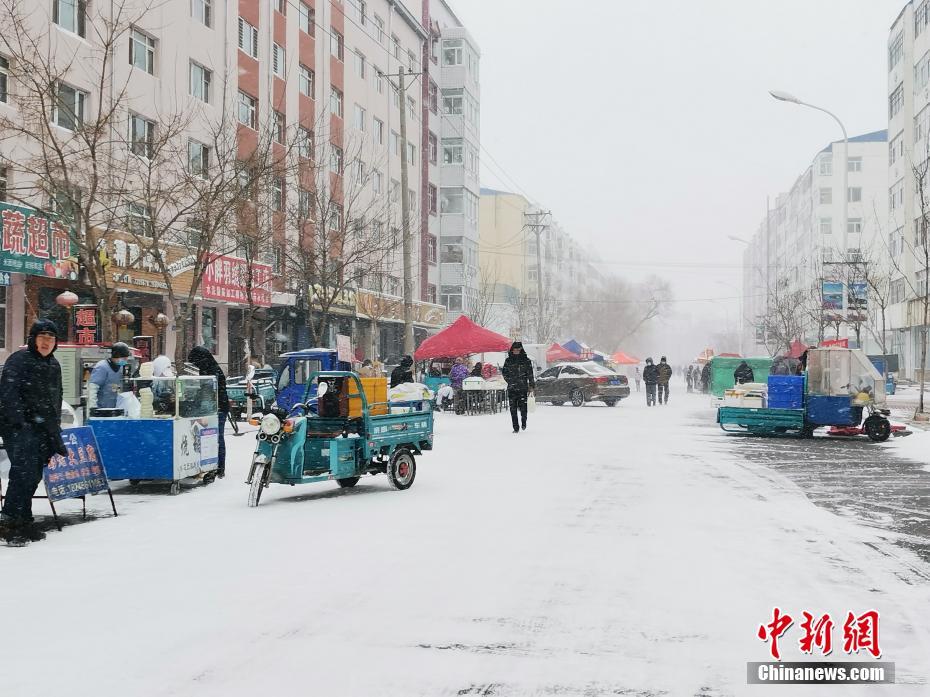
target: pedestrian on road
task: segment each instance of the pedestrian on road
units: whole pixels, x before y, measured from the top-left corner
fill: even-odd
[[[455,414],[461,414],[465,412],[465,401],[462,392],[464,379],[469,376],[469,370],[464,357],[458,357],[450,371],[449,377],[451,385],[454,391],[454,398]]]
[[[686,378],[687,392],[690,393],[693,391],[693,373],[692,366],[689,365],[686,374]]]
[[[31,327],[26,348],[18,350],[9,357],[0,376],[0,431],[10,463],[9,484],[0,519],[0,533],[10,546],[24,546],[30,542],[44,540],[46,535],[36,527],[32,513],[32,499],[49,461],[53,454],[68,455],[61,436],[60,424],[63,392],[61,368],[53,354],[57,346],[57,327],[51,320],[38,320]]]
[[[701,388],[703,393],[708,393],[711,379],[711,371],[710,364],[708,363],[703,366],[700,376],[701,382]]]
[[[112,345],[110,358],[98,362],[92,370],[88,385],[88,400],[90,409],[96,407],[112,409],[116,407],[118,396],[122,391],[124,376],[124,367],[128,364],[131,353],[129,346],[122,342],[117,342]]]
[[[391,374],[390,385],[391,389],[401,384],[414,382],[413,373],[413,358],[409,355],[405,355],[398,366],[394,368]]]
[[[635,372],[634,379],[635,379],[636,391],[640,392],[642,376],[641,372],[638,366],[635,368]]]
[[[742,361],[738,366],[734,372],[734,380],[736,384],[754,383],[754,374],[752,369],[746,361]]]
[[[226,377],[210,350],[204,346],[196,346],[189,351],[188,362],[192,364],[198,369],[201,376],[216,376],[217,384],[218,416],[218,456],[217,477],[221,479],[225,477],[225,470],[226,450],[224,432],[229,413],[229,401],[226,386]]]
[[[647,406],[654,406],[656,401],[656,395],[658,379],[659,375],[657,366],[655,366],[651,357],[646,359],[646,366],[643,371],[642,375],[646,388],[646,394]]]
[[[665,356],[662,356],[657,367],[658,375],[658,398],[659,404],[667,404],[669,396],[669,382],[672,376],[672,368],[667,362]]]
[[[513,429],[513,433],[519,433],[521,429],[525,430],[527,426],[528,397],[535,389],[535,382],[532,363],[525,351],[521,342],[517,341],[513,343],[503,366],[502,374],[508,386],[508,396]],[[518,423],[518,410],[520,415],[520,420]]]

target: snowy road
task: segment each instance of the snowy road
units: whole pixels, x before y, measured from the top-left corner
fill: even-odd
[[[880,611],[883,660],[896,662],[898,685],[855,688],[858,694],[928,695],[930,572],[893,534],[813,504],[795,481],[812,486],[798,465],[807,452],[794,441],[776,458],[774,442],[726,437],[716,429],[705,398],[675,393],[670,407],[646,409],[636,394],[618,407],[539,407],[526,433],[512,435],[508,417],[437,415],[436,450],[420,459],[417,481],[409,492],[392,492],[383,477],[370,478],[351,491],[325,485],[268,489],[259,509],[246,508],[249,437],[232,438],[228,479],[169,498],[160,487],[119,490],[120,516],[74,525],[25,550],[0,549],[0,630],[4,637],[0,693],[23,697],[61,695],[116,697],[299,695],[429,696],[464,695],[816,695],[845,688],[746,685],[746,662],[769,660],[769,646],[755,637],[758,626],[771,620],[773,605],[798,618],[804,610],[840,618],[874,608]],[[781,642],[784,660],[815,659],[799,653],[797,625]],[[832,660],[851,660],[836,648]],[[92,503],[103,514],[103,499]]]

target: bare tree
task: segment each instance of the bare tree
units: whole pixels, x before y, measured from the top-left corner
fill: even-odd
[[[766,310],[760,319],[765,333],[766,348],[773,357],[781,351],[790,351],[792,341],[803,337],[810,310],[810,294],[804,290],[787,291],[785,282],[776,282],[768,295]]]
[[[486,327],[492,324],[496,318],[495,312],[500,274],[497,263],[493,262],[490,266],[486,266],[482,268],[479,275],[477,291],[472,299],[469,312],[467,314],[469,318],[478,325]]]

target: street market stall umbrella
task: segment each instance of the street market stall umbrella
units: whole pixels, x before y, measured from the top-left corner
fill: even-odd
[[[799,358],[808,350],[808,346],[802,342],[798,340],[794,340],[791,344],[787,357],[792,358]]]
[[[611,360],[615,363],[621,365],[637,365],[642,361],[619,350],[611,356]]]
[[[416,360],[426,360],[434,358],[449,358],[487,352],[499,352],[509,350],[512,342],[509,338],[479,326],[463,315],[446,329],[426,339],[415,352],[414,356]]]
[[[581,361],[581,357],[556,343],[555,343],[547,349],[546,357],[547,363],[553,363],[563,361]]]
[[[591,360],[594,353],[590,347],[585,344],[581,343],[573,339],[561,345],[562,347],[578,355],[584,360]]]

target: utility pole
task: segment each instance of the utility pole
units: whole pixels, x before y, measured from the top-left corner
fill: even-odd
[[[540,222],[546,217],[552,213],[549,211],[536,211],[524,214],[527,219],[532,218],[533,222],[525,225],[534,232],[536,239],[537,297],[537,342],[543,342],[542,330],[544,325],[543,318],[543,274],[541,248],[541,236],[543,229],[548,227],[548,223]]]
[[[410,234],[408,188],[408,155],[406,113],[407,107],[405,77],[405,68],[400,66],[398,76],[399,80],[400,118],[401,162],[401,201],[402,225],[403,281],[404,329],[404,354],[413,356],[414,351],[413,318],[413,301],[412,254]]]

